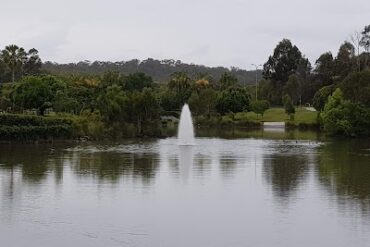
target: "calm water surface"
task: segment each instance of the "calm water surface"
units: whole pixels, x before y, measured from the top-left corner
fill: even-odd
[[[76,246],[149,246],[187,247],[278,246],[284,247],[295,246],[370,246],[370,140],[319,141],[315,135],[302,133],[301,137],[296,133],[243,133],[228,132],[219,134],[222,138],[201,137],[196,139],[196,147],[179,147],[175,138],[148,141],[132,140],[114,144],[58,145],[0,145],[0,234],[1,246],[55,247]],[[216,135],[212,131],[199,136]]]

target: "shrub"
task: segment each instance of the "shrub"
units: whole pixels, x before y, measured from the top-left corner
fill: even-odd
[[[327,103],[321,116],[324,129],[328,134],[333,135],[344,135],[348,136],[369,135],[370,133],[369,129],[370,123],[370,110],[362,105],[348,101],[343,99],[342,91],[338,88],[329,99]]]
[[[264,112],[268,109],[269,109],[269,102],[265,100],[256,100],[251,103],[251,107],[252,111],[258,115],[258,114],[262,114],[261,115],[263,119]]]

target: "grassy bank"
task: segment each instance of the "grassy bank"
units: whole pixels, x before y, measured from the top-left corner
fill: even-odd
[[[296,112],[293,120],[286,114],[284,108],[269,108],[263,116],[255,114],[254,112],[241,112],[234,114],[229,114],[222,116],[217,117],[213,116],[209,118],[203,116],[195,117],[195,123],[200,126],[235,126],[253,128],[257,128],[262,126],[263,122],[285,122],[288,127],[314,128],[318,127],[317,112],[310,111],[303,108],[296,108]]]
[[[294,119],[292,122],[290,119],[283,108],[272,108],[268,109],[262,117],[252,112],[250,112],[246,113],[246,117],[250,120],[256,121],[271,122],[290,122],[296,124],[296,125],[301,124],[316,124],[317,122],[317,112],[309,111],[302,107],[298,107],[296,108],[296,112],[294,115]]]

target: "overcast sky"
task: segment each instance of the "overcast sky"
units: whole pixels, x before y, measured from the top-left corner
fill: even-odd
[[[39,50],[42,59],[58,62],[76,62],[82,60],[103,60],[118,61],[136,58],[143,59],[150,57],[158,59],[171,58],[193,63],[214,66],[234,66],[251,69],[251,63],[264,63],[278,42],[284,38],[289,38],[313,63],[320,54],[326,51],[336,52],[340,44],[356,30],[360,31],[365,25],[370,24],[370,0],[257,0],[253,1],[241,0],[31,0],[0,0],[0,47],[14,43],[29,49],[34,47]]]

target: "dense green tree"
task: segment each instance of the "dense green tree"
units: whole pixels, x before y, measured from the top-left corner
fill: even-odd
[[[250,97],[246,93],[245,89],[236,87],[237,88],[228,88],[227,90],[223,90],[220,94],[217,101],[216,105],[216,109],[219,113],[224,114],[230,112],[237,113],[245,110],[249,110]]]
[[[223,73],[219,81],[220,89],[223,90],[224,90],[231,87],[235,87],[237,85],[238,81],[238,80],[234,75],[229,72],[224,72],[226,73]]]
[[[114,85],[108,86],[105,91],[99,96],[97,101],[98,103],[98,107],[103,117],[108,122],[117,122],[121,121],[126,118],[126,113],[124,110],[124,104],[125,106],[127,100],[126,96],[121,87],[115,84]]]
[[[311,74],[312,70],[312,68],[311,64],[307,58],[301,57],[303,58],[298,60],[297,68],[295,74],[300,78],[304,80],[308,79]]]
[[[258,115],[259,114],[263,117],[264,113],[268,108],[269,110],[269,102],[266,100],[258,100],[256,101],[252,101],[251,104],[251,110]]]
[[[94,81],[88,80],[87,81],[83,81],[81,82],[77,81],[71,82],[68,84],[66,95],[74,99],[79,103],[73,111],[78,114],[83,111],[85,110],[89,110],[93,112],[97,107],[97,99],[102,92],[104,92],[104,89],[99,88],[95,83]]]
[[[152,78],[144,73],[140,72],[136,72],[136,73],[129,74],[129,75],[125,77],[124,82],[124,89],[127,90],[131,91],[136,90],[140,91],[144,89],[145,88],[149,88],[153,86],[153,82]]]
[[[287,39],[283,39],[276,47],[274,50],[273,55],[269,57],[267,62],[263,65],[263,75],[265,79],[269,79],[280,82],[286,82],[291,74],[293,74],[297,71],[298,65],[303,58],[301,53],[296,45],[292,45],[291,41]]]
[[[23,74],[27,76],[32,75],[36,75],[41,73],[41,70],[42,62],[38,54],[38,50],[37,50],[33,48],[28,51],[27,54],[26,60],[24,61],[23,68]]]
[[[271,80],[261,80],[258,84],[258,98],[260,99],[264,99],[270,102],[275,102],[280,100],[276,99],[275,98],[276,95],[273,93],[274,89]]]
[[[38,114],[44,115],[46,109],[52,107],[57,91],[61,90],[65,90],[66,84],[55,77],[51,76],[41,76],[43,77],[29,76],[31,77],[26,77],[17,85],[15,90],[12,94],[12,99],[15,104],[24,108],[29,109],[37,109]]]
[[[283,39],[276,47],[274,50],[273,55],[269,57],[263,68],[263,74],[264,78],[270,80],[272,91],[270,96],[269,101],[274,104],[281,104],[282,95],[283,89],[291,75],[295,74],[299,77],[305,79],[310,72],[311,66],[307,59],[303,57],[301,53],[297,47],[292,45],[291,41],[287,39]]]
[[[131,119],[136,122],[137,130],[137,134],[143,134],[143,129],[142,127],[143,123],[149,123],[155,121],[159,119],[160,111],[160,107],[152,89],[148,88],[144,88],[142,92],[133,92],[130,97],[131,103]]]
[[[123,87],[124,87],[125,83],[125,77],[120,72],[116,71],[106,71],[101,77],[101,83],[100,83],[102,87],[107,87],[113,85],[117,85]]]
[[[370,107],[370,71],[366,69],[366,71],[359,72],[350,74],[350,75],[343,80],[339,85],[340,88],[343,93],[344,97],[354,103],[357,103],[362,104],[368,107]]]
[[[331,53],[332,52],[327,52],[323,54],[316,60],[315,66],[316,64],[316,67],[314,71],[316,75],[320,82],[321,87],[322,86],[331,85],[333,82],[333,78],[335,74],[335,64],[334,59]]]
[[[168,84],[168,88],[176,93],[176,98],[178,98],[179,105],[183,105],[186,101],[187,102],[192,92],[192,88],[193,82],[191,78],[184,72],[175,72],[171,77],[171,79]]]
[[[283,89],[283,93],[289,95],[293,102],[293,104],[299,104],[301,103],[302,91],[302,80],[296,75],[291,75],[288,80],[286,84]]]
[[[283,99],[282,99],[284,106],[284,107],[286,114],[288,114],[291,118],[292,119],[295,112],[295,108],[292,100],[290,96],[288,95],[284,95]]]
[[[161,91],[159,96],[160,106],[166,111],[175,111],[181,109],[179,108],[183,105],[182,101],[184,101],[178,97],[177,98],[177,93],[171,90],[167,89]]]
[[[192,79],[184,72],[175,72],[175,73],[171,75],[171,78],[168,84],[168,87],[178,93],[181,93],[186,91],[190,89],[192,84]]]
[[[340,81],[343,79],[355,69],[355,50],[354,46],[350,43],[346,41],[340,47],[337,56],[335,60],[336,71],[336,75]]]
[[[77,99],[70,96],[69,93],[70,89],[69,91],[67,88],[64,90],[58,90],[56,93],[53,103],[53,110],[57,112],[65,112],[75,114],[79,113],[80,112],[76,110],[78,109],[80,104]]]
[[[363,106],[363,105],[349,101],[344,99],[342,91],[338,87],[335,91],[331,97],[330,95],[328,102],[325,106],[324,110],[322,114],[322,121],[324,129],[328,134],[336,135],[340,135],[353,136],[361,135],[365,136],[370,134],[369,126],[370,124],[370,109]]]
[[[332,85],[328,86],[323,87],[315,93],[313,100],[313,106],[317,111],[321,111],[323,110],[325,105],[328,100],[328,97],[332,94],[334,90],[334,86]]]
[[[351,125],[348,119],[348,110],[347,106],[348,102],[344,100],[342,91],[339,88],[334,91],[333,95],[329,97],[328,102],[325,106],[322,114],[321,115],[324,129],[327,133],[332,134],[341,134],[350,135],[351,131]]]
[[[24,64],[27,59],[27,54],[23,48],[19,47],[16,45],[8,45],[10,46],[6,46],[4,50],[2,50],[1,54],[1,58],[9,71],[11,74],[11,78],[12,82],[15,82],[16,76],[16,75],[21,73],[22,69],[22,65]]]
[[[193,114],[197,116],[201,115],[205,115],[208,117],[210,117],[212,111],[214,111],[217,99],[217,93],[214,89],[210,88],[206,88],[197,92],[198,91],[194,91],[189,99],[189,105],[191,109]]]

